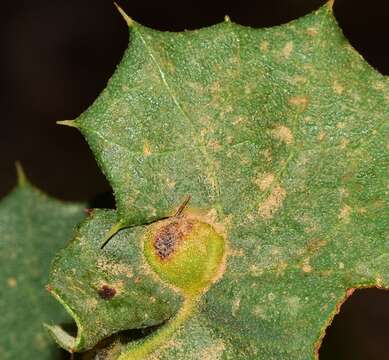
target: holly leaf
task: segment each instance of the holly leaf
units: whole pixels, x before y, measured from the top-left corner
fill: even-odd
[[[121,251],[134,260],[138,271],[156,275],[159,282],[180,293],[183,299],[175,317],[161,323],[157,331],[122,345],[120,359],[220,359],[315,359],[326,328],[346,297],[357,287],[389,287],[389,269],[387,175],[389,160],[387,143],[389,106],[388,79],[370,67],[345,39],[332,13],[332,4],[328,3],[317,11],[285,25],[262,29],[244,27],[228,21],[205,29],[177,33],[159,32],[137,24],[124,14],[130,29],[130,45],[109,84],[92,106],[76,120],[67,124],[77,127],[85,137],[114,190],[117,206],[117,219],[107,237],[127,226],[128,241],[123,241],[119,231],[103,250],[113,256]],[[102,312],[84,315],[94,324]],[[189,194],[192,200],[184,211],[179,206]],[[75,294],[67,298],[67,306],[75,306],[77,300]],[[142,327],[142,322],[130,322],[126,328]],[[129,317],[143,307],[135,307],[124,315]],[[91,286],[87,277],[81,277],[83,286]],[[99,245],[108,238],[99,232]],[[70,295],[71,283],[62,292]],[[200,248],[192,244],[197,236]],[[127,283],[129,294],[135,285]],[[87,265],[88,274],[95,271]]]
[[[71,236],[73,227],[83,218],[83,205],[76,203],[65,203],[49,197],[35,188],[21,174],[18,186],[5,198],[0,202],[0,261],[1,265],[0,278],[2,285],[0,296],[0,307],[2,314],[0,321],[0,326],[3,330],[0,339],[0,347],[1,359],[29,359],[59,359],[63,356],[43,327],[43,322],[71,323],[71,319],[62,307],[51,298],[45,289],[49,265],[55,253],[64,246]]]

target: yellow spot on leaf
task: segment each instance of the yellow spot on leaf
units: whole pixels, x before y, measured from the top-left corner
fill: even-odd
[[[151,150],[148,143],[146,143],[148,142],[144,143],[143,150],[144,157],[145,156],[147,157],[151,155]]]
[[[7,279],[7,285],[11,288],[15,288],[17,285],[17,281],[15,277],[11,277]]]

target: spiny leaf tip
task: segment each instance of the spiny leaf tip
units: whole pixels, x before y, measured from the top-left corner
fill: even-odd
[[[27,182],[27,178],[24,171],[22,166],[20,162],[18,161],[15,162],[15,163],[17,178],[18,185],[21,187],[23,187],[25,186]]]
[[[115,1],[114,4],[119,12],[122,16],[124,20],[125,20],[129,27],[132,27],[134,22],[133,21],[125,12]]]
[[[56,124],[61,125],[77,128],[78,128],[78,126],[76,122],[74,121],[76,120],[63,120],[59,121],[56,121]]]

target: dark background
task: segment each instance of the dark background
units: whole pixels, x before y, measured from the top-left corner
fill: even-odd
[[[20,160],[30,180],[39,187],[53,196],[68,200],[90,200],[102,193],[110,193],[110,187],[99,170],[85,142],[75,129],[56,126],[54,121],[75,118],[98,96],[120,60],[128,40],[128,29],[110,0],[28,0],[13,2],[1,2],[0,10],[0,197],[4,196],[15,184],[14,160]],[[321,0],[221,1],[123,0],[118,2],[132,18],[141,23],[157,29],[174,31],[198,28],[222,21],[227,13],[234,22],[255,27],[278,25],[306,14],[325,2]],[[389,293],[375,289],[357,291],[342,307],[341,314],[336,317],[322,348],[320,359],[370,359],[389,359]],[[372,66],[384,74],[389,75],[389,0],[337,0],[334,7],[336,17],[347,38]]]

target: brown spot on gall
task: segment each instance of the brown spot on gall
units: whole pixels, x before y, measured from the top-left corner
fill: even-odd
[[[155,236],[154,243],[154,248],[156,252],[160,259],[164,260],[170,257],[174,252],[178,245],[186,234],[190,231],[192,227],[192,223],[184,219],[180,219],[172,222],[164,226],[159,230]]]
[[[113,298],[116,294],[116,289],[111,287],[107,285],[102,285],[100,289],[98,291],[99,296],[103,299],[105,300],[109,300]]]

